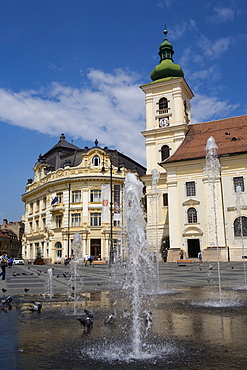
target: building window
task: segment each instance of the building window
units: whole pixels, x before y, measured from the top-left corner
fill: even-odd
[[[33,203],[30,203],[30,214],[33,213]]]
[[[188,219],[188,223],[197,223],[197,212],[195,208],[191,207],[190,207],[187,212]]]
[[[168,112],[168,102],[167,98],[164,98],[164,97],[160,99],[159,102],[159,114],[163,114]]]
[[[76,214],[72,214],[71,217],[71,221],[72,221],[71,223],[72,227],[76,227],[80,226],[81,220],[81,215],[78,213],[74,213]]]
[[[81,201],[81,190],[76,190],[72,191],[72,203],[80,203]]]
[[[55,246],[56,252],[56,259],[61,259],[62,257],[62,246],[61,242],[56,242]]]
[[[63,203],[63,194],[64,193],[60,192],[56,194],[56,196],[58,199],[57,203]]]
[[[101,226],[101,213],[91,213],[90,216],[90,226]]]
[[[163,206],[168,206],[168,194],[166,193],[164,194],[163,195]]]
[[[163,161],[169,157],[170,155],[170,149],[168,145],[163,145],[161,149],[161,161]]]
[[[39,231],[39,220],[36,220],[35,223],[35,230],[36,232]]]
[[[197,213],[195,208],[194,207],[190,207],[187,212],[188,218],[188,223],[191,224],[196,224],[197,222]]]
[[[31,233],[33,231],[32,228],[32,222],[29,222],[29,232]]]
[[[234,222],[234,236],[237,237],[247,236],[247,217],[243,216],[236,218]]]
[[[101,190],[91,190],[90,197],[90,201],[94,203],[97,203],[95,202],[100,203],[101,201]]]
[[[40,206],[40,202],[38,199],[36,202],[36,212],[39,212]]]
[[[43,210],[46,209],[46,197],[44,197],[42,201],[42,208]]]
[[[43,230],[46,226],[46,218],[42,218],[42,222]]]
[[[62,215],[57,215],[56,218],[56,228],[61,228],[62,226]]]
[[[114,215],[116,214],[120,214],[120,199],[121,189],[120,185],[114,185]]]
[[[237,192],[237,187],[240,187],[242,192],[244,192],[244,178],[242,177],[234,177],[233,179],[234,187],[234,191]]]
[[[189,182],[186,182],[186,195],[189,196],[195,196],[196,194],[195,182],[193,181]]]
[[[93,165],[97,167],[100,166],[100,157],[97,155],[95,155],[92,160]]]

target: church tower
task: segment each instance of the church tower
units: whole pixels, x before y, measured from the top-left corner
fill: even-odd
[[[147,172],[143,179],[146,189],[147,211],[147,238],[151,252],[156,254],[160,260],[162,256],[165,261],[169,245],[169,220],[171,215],[168,214],[168,189],[169,184],[169,192],[176,191],[176,186],[170,181],[167,185],[167,175],[165,169],[159,165],[169,157],[174,154],[183,141],[188,130],[188,126],[190,122],[190,101],[193,97],[193,93],[184,78],[184,73],[181,67],[173,62],[173,47],[167,38],[167,29],[164,32],[165,37],[159,48],[160,63],[153,70],[150,75],[153,81],[140,87],[145,92],[146,114],[146,130],[142,133],[145,138],[146,152],[146,162]]]
[[[190,122],[190,101],[193,96],[192,92],[184,78],[184,73],[182,69],[179,65],[174,63],[173,58],[174,53],[172,44],[167,40],[167,30],[164,31],[165,38],[159,49],[160,62],[153,70],[150,75],[152,82],[140,87],[145,92],[146,112],[146,130],[142,133],[146,140],[147,175],[155,168],[160,171],[159,163],[163,161],[174,153],[183,140],[187,131],[187,127]]]

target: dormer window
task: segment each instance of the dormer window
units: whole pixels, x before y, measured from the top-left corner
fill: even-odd
[[[159,114],[163,114],[168,113],[168,102],[167,98],[164,97],[160,99],[159,102]]]
[[[93,165],[96,167],[100,166],[100,157],[97,155],[95,155],[92,160]]]

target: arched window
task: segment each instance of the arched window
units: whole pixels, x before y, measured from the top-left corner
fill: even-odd
[[[246,216],[243,216],[236,218],[234,222],[234,236],[237,237],[247,236],[247,218]]]
[[[159,111],[160,115],[162,113],[167,113],[168,109],[168,102],[167,98],[161,98],[159,101]]]
[[[197,223],[197,212],[195,208],[194,207],[190,207],[187,211],[188,223]]]
[[[170,149],[168,145],[163,145],[161,149],[161,160],[162,162],[167,158],[170,156]]]
[[[97,167],[100,166],[100,157],[97,155],[95,155],[92,160],[93,165]]]
[[[56,252],[56,259],[61,259],[62,257],[62,246],[61,242],[56,242],[55,246]]]

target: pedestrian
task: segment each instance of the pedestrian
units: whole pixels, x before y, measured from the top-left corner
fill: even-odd
[[[88,260],[90,263],[91,266],[92,264],[94,259],[92,255],[91,254]]]
[[[0,262],[2,273],[1,271],[0,276],[2,276],[2,280],[4,281],[6,280],[5,278],[6,272],[6,268],[8,265],[8,260],[6,256],[8,255],[5,253],[3,253],[0,258]]]
[[[88,254],[86,253],[84,257],[85,266],[87,266],[88,258]]]
[[[202,253],[200,250],[198,254],[199,263],[202,264],[203,258]]]
[[[181,260],[182,258],[183,260],[184,255],[182,249],[179,254]]]
[[[11,268],[13,264],[13,257],[9,257],[8,260],[8,267]]]

